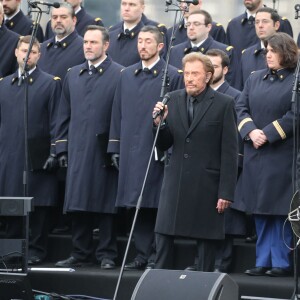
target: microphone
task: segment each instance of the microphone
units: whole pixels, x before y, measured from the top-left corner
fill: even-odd
[[[166,105],[169,100],[170,100],[170,96],[168,92],[164,97],[162,101],[160,101],[164,104],[162,105]],[[153,115],[153,119],[156,119],[157,117],[157,116],[161,115],[164,110],[165,109],[163,109],[159,111],[154,113]]]
[[[176,0],[179,2],[183,2],[189,4],[198,5],[199,3],[199,1],[197,0],[184,0],[186,1],[182,0]]]
[[[296,4],[294,8],[295,8],[295,19],[298,19],[299,18],[300,4]]]
[[[35,1],[33,2],[29,2],[29,6],[30,5],[34,8],[36,8],[38,4],[43,5],[49,6],[53,6],[54,8],[58,8],[60,7],[60,3],[57,2],[51,3],[43,1]]]

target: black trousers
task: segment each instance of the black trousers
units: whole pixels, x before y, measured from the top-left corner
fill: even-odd
[[[233,235],[225,235],[225,239],[223,240],[218,241],[218,245],[216,254],[215,267],[216,268],[223,272],[228,272],[230,269],[232,261],[233,251],[233,242],[234,238]]]
[[[96,213],[86,212],[74,212],[70,213],[72,221],[72,239],[73,249],[71,255],[76,258],[80,260],[85,261],[92,260],[95,252],[96,261],[101,262],[105,258],[113,260],[118,256],[117,249],[116,233],[114,221],[115,215],[113,214]],[[99,240],[96,246],[96,250],[94,252],[93,235],[93,229],[95,228],[95,224],[99,229]]]
[[[157,213],[157,208],[141,208],[138,215],[133,233],[134,244],[137,253],[135,259],[142,263],[146,263],[151,260],[154,260],[155,250],[155,236],[154,231]],[[131,209],[131,214],[134,214],[135,209]]]
[[[161,234],[156,234],[156,257],[155,268],[160,269],[172,269],[174,260],[174,241],[175,237],[173,236]],[[215,258],[217,246],[217,240],[197,239],[197,253],[198,257],[197,268],[198,271],[210,272],[214,271]]]

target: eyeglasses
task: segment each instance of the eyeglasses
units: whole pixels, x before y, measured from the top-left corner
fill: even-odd
[[[187,28],[191,26],[192,25],[196,27],[198,27],[202,25],[207,25],[205,23],[201,23],[196,21],[197,22],[189,22],[185,23],[185,28]]]

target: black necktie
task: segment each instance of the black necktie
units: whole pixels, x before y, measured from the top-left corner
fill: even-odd
[[[129,29],[125,29],[125,31],[120,35],[125,38],[130,38],[131,36]]]
[[[252,16],[251,15],[248,19],[248,24],[253,24],[255,20],[256,19]]]
[[[58,41],[54,43],[54,48],[58,48],[62,46],[61,42]]]
[[[151,70],[149,68],[145,67],[144,69],[143,67],[143,72],[145,72],[147,74],[151,74]]]
[[[193,47],[186,48],[184,52],[186,53],[184,54],[188,54],[192,52],[201,52],[201,51],[200,47],[195,47],[197,46]]]
[[[94,65],[90,65],[89,70],[89,75],[91,75],[95,73],[96,73],[96,67]]]
[[[190,126],[193,120],[194,114],[194,104],[197,99],[198,98],[195,98],[191,96],[190,95],[188,102],[188,120],[189,126]]]

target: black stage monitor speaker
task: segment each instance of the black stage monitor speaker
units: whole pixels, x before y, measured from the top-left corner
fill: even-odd
[[[226,273],[206,272],[183,271],[171,270],[152,270],[150,269],[145,271],[135,287],[131,300],[213,300],[239,300],[239,295],[238,286]]]
[[[0,299],[3,300],[34,300],[34,298],[27,274],[21,273],[0,273]]]
[[[33,210],[33,207],[32,209],[33,204],[32,197],[0,197],[0,216],[26,216],[29,212]]]

